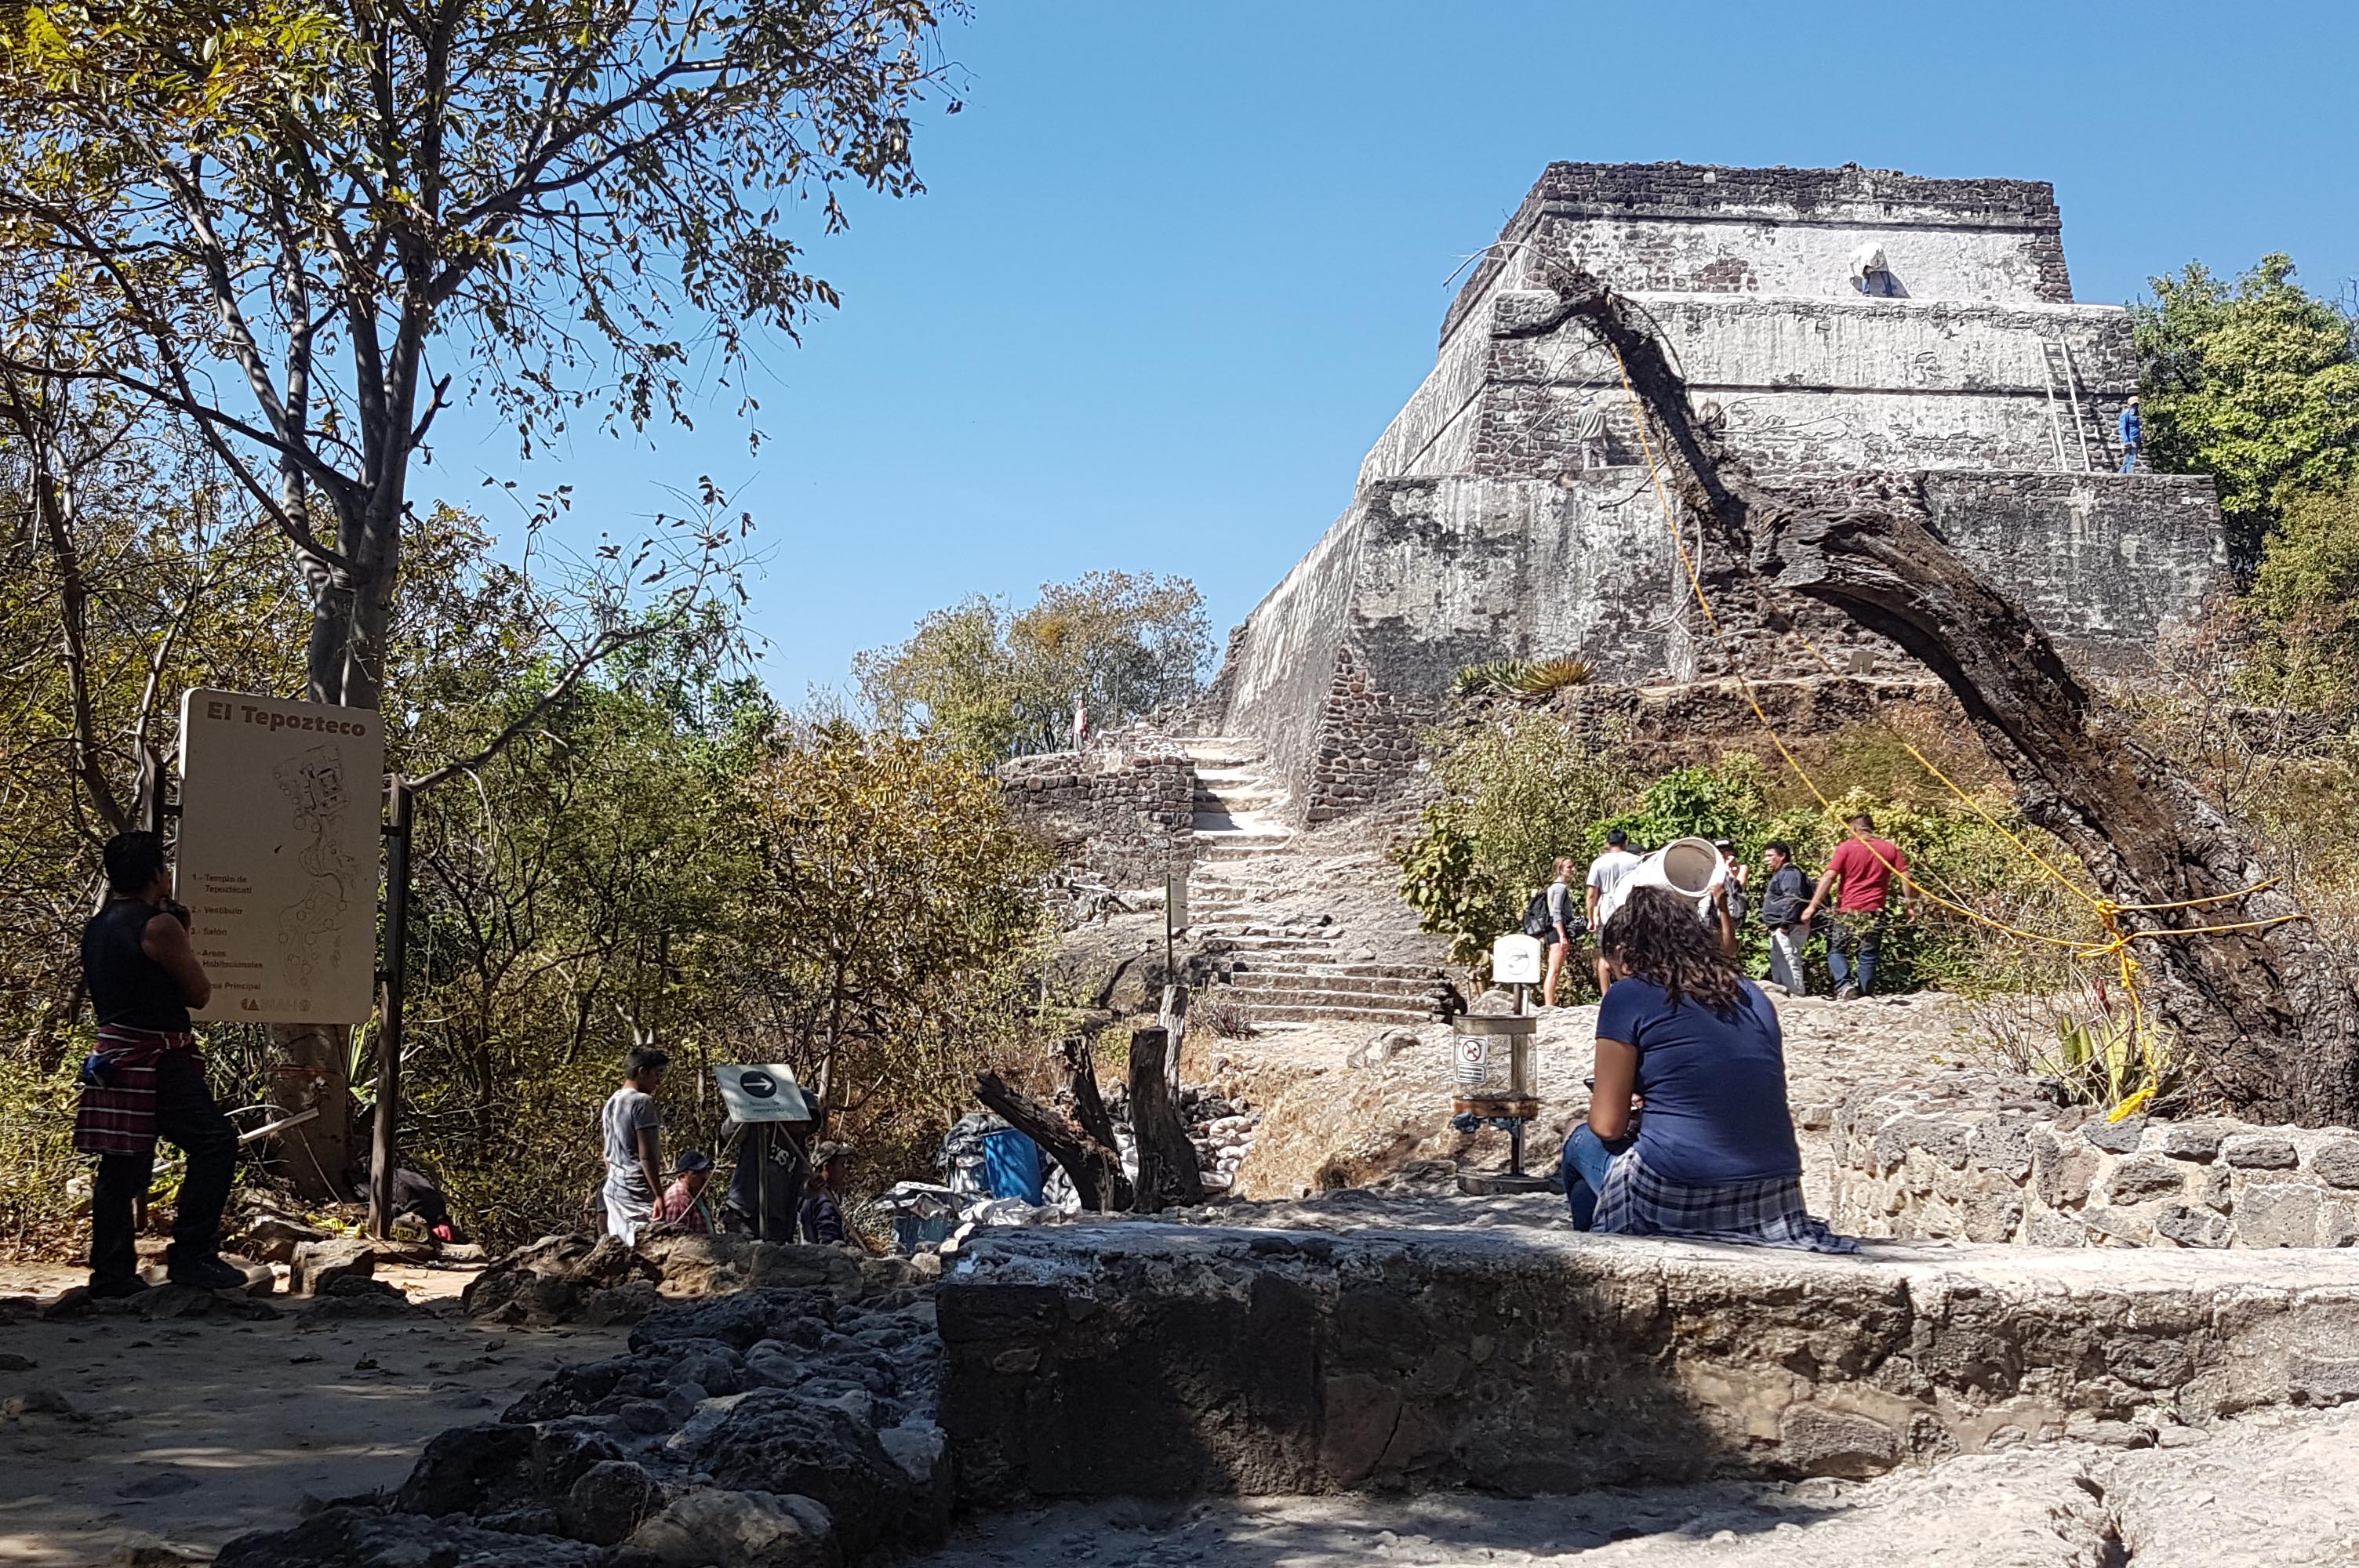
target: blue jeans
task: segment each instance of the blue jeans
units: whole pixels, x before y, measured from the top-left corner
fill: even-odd
[[[1882,943],[1886,914],[1883,912],[1857,914],[1831,924],[1828,933],[1827,961],[1831,977],[1837,989],[1852,979],[1861,995],[1870,994]]]
[[[1564,1188],[1574,1228],[1585,1231],[1591,1229],[1605,1177],[1616,1154],[1631,1145],[1628,1138],[1617,1141],[1618,1148],[1601,1139],[1584,1122],[1576,1126],[1562,1146],[1561,1167]]]
[[[2125,474],[2139,472],[2138,465],[2140,449],[2136,444],[2125,447],[2122,466],[2120,471]]]

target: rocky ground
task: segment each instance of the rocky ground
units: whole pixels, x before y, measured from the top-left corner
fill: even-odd
[[[1566,1498],[1513,1498],[1460,1492],[1399,1497],[1261,1498],[1157,1505],[1129,1499],[970,1519],[927,1568],[1048,1568],[1075,1563],[1169,1568],[1195,1563],[1237,1568],[1574,1563],[1603,1568],[2310,1568],[2359,1562],[2359,1519],[2347,1505],[2351,1476],[2359,1475],[2359,1409],[2258,1415],[2210,1429],[2171,1429],[2166,1444],[2125,1452],[2077,1442],[1959,1459],[1858,1483],[1837,1481],[1622,1489]]]
[[[395,1315],[355,1315],[333,1296],[314,1303],[254,1303],[258,1309],[150,1319],[129,1312],[49,1322],[16,1309],[0,1325],[0,1563],[66,1567],[144,1552],[154,1562],[205,1556],[238,1532],[288,1522],[299,1511],[343,1496],[399,1485],[428,1439],[451,1423],[487,1419],[563,1362],[613,1353],[628,1330],[566,1327],[538,1333],[468,1320],[456,1311],[455,1293],[472,1274],[386,1268],[378,1276],[405,1289],[416,1309]],[[29,1269],[0,1271],[0,1293],[55,1293],[80,1279],[80,1271]]]

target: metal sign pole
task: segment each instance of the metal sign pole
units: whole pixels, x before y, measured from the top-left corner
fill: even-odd
[[[397,1122],[400,1113],[400,1071],[404,1044],[404,998],[406,983],[406,940],[410,885],[410,858],[415,797],[408,779],[394,774],[387,786],[393,821],[385,830],[387,843],[386,960],[381,975],[380,1033],[375,1115],[373,1119],[369,1230],[373,1238],[388,1238],[392,1225]]]

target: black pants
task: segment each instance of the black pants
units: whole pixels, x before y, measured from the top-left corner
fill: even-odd
[[[158,1136],[172,1142],[186,1156],[186,1170],[179,1192],[168,1263],[207,1260],[218,1255],[221,1221],[230,1188],[237,1146],[234,1132],[209,1093],[199,1059],[190,1052],[172,1052],[161,1057],[156,1071],[156,1113]],[[147,1191],[154,1172],[153,1151],[146,1154],[100,1156],[93,1188],[91,1263],[93,1283],[126,1279],[137,1271],[133,1232],[133,1203]]]

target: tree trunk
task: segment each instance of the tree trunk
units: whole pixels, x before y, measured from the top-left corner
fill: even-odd
[[[1129,1108],[1138,1169],[1132,1212],[1154,1214],[1171,1205],[1201,1203],[1204,1198],[1193,1147],[1187,1136],[1176,1098],[1176,1087],[1167,1075],[1168,1033],[1160,1028],[1142,1028],[1132,1033],[1129,1055]]]
[[[976,1077],[976,1098],[1048,1152],[1071,1180],[1083,1209],[1097,1213],[1113,1212],[1127,1206],[1131,1196],[1117,1154],[1110,1144],[1101,1144],[1055,1108],[1038,1103],[1006,1084],[996,1073],[986,1072]]]
[[[2317,1124],[2359,1120],[2359,1013],[2348,972],[2283,891],[2244,892],[2266,878],[2253,842],[2104,701],[2083,687],[2033,619],[1957,556],[1934,533],[1919,475],[1881,473],[1761,483],[1690,411],[1686,389],[1645,319],[1593,276],[1566,268],[1551,277],[1560,308],[1516,332],[1538,336],[1570,319],[1584,322],[1615,351],[1663,438],[1672,481],[1684,503],[1701,516],[1735,572],[1721,617],[1739,641],[1791,638],[1796,609],[1779,589],[1829,605],[1919,659],[1951,687],[1988,750],[2015,782],[2027,818],[2060,838],[2086,865],[2103,894],[2125,906],[2207,901],[2199,907],[2120,911],[2120,929],[2146,934],[2264,922],[2267,928],[2142,937],[2133,946],[2164,1022],[2176,1033],[2205,1090],[2246,1118]]]

